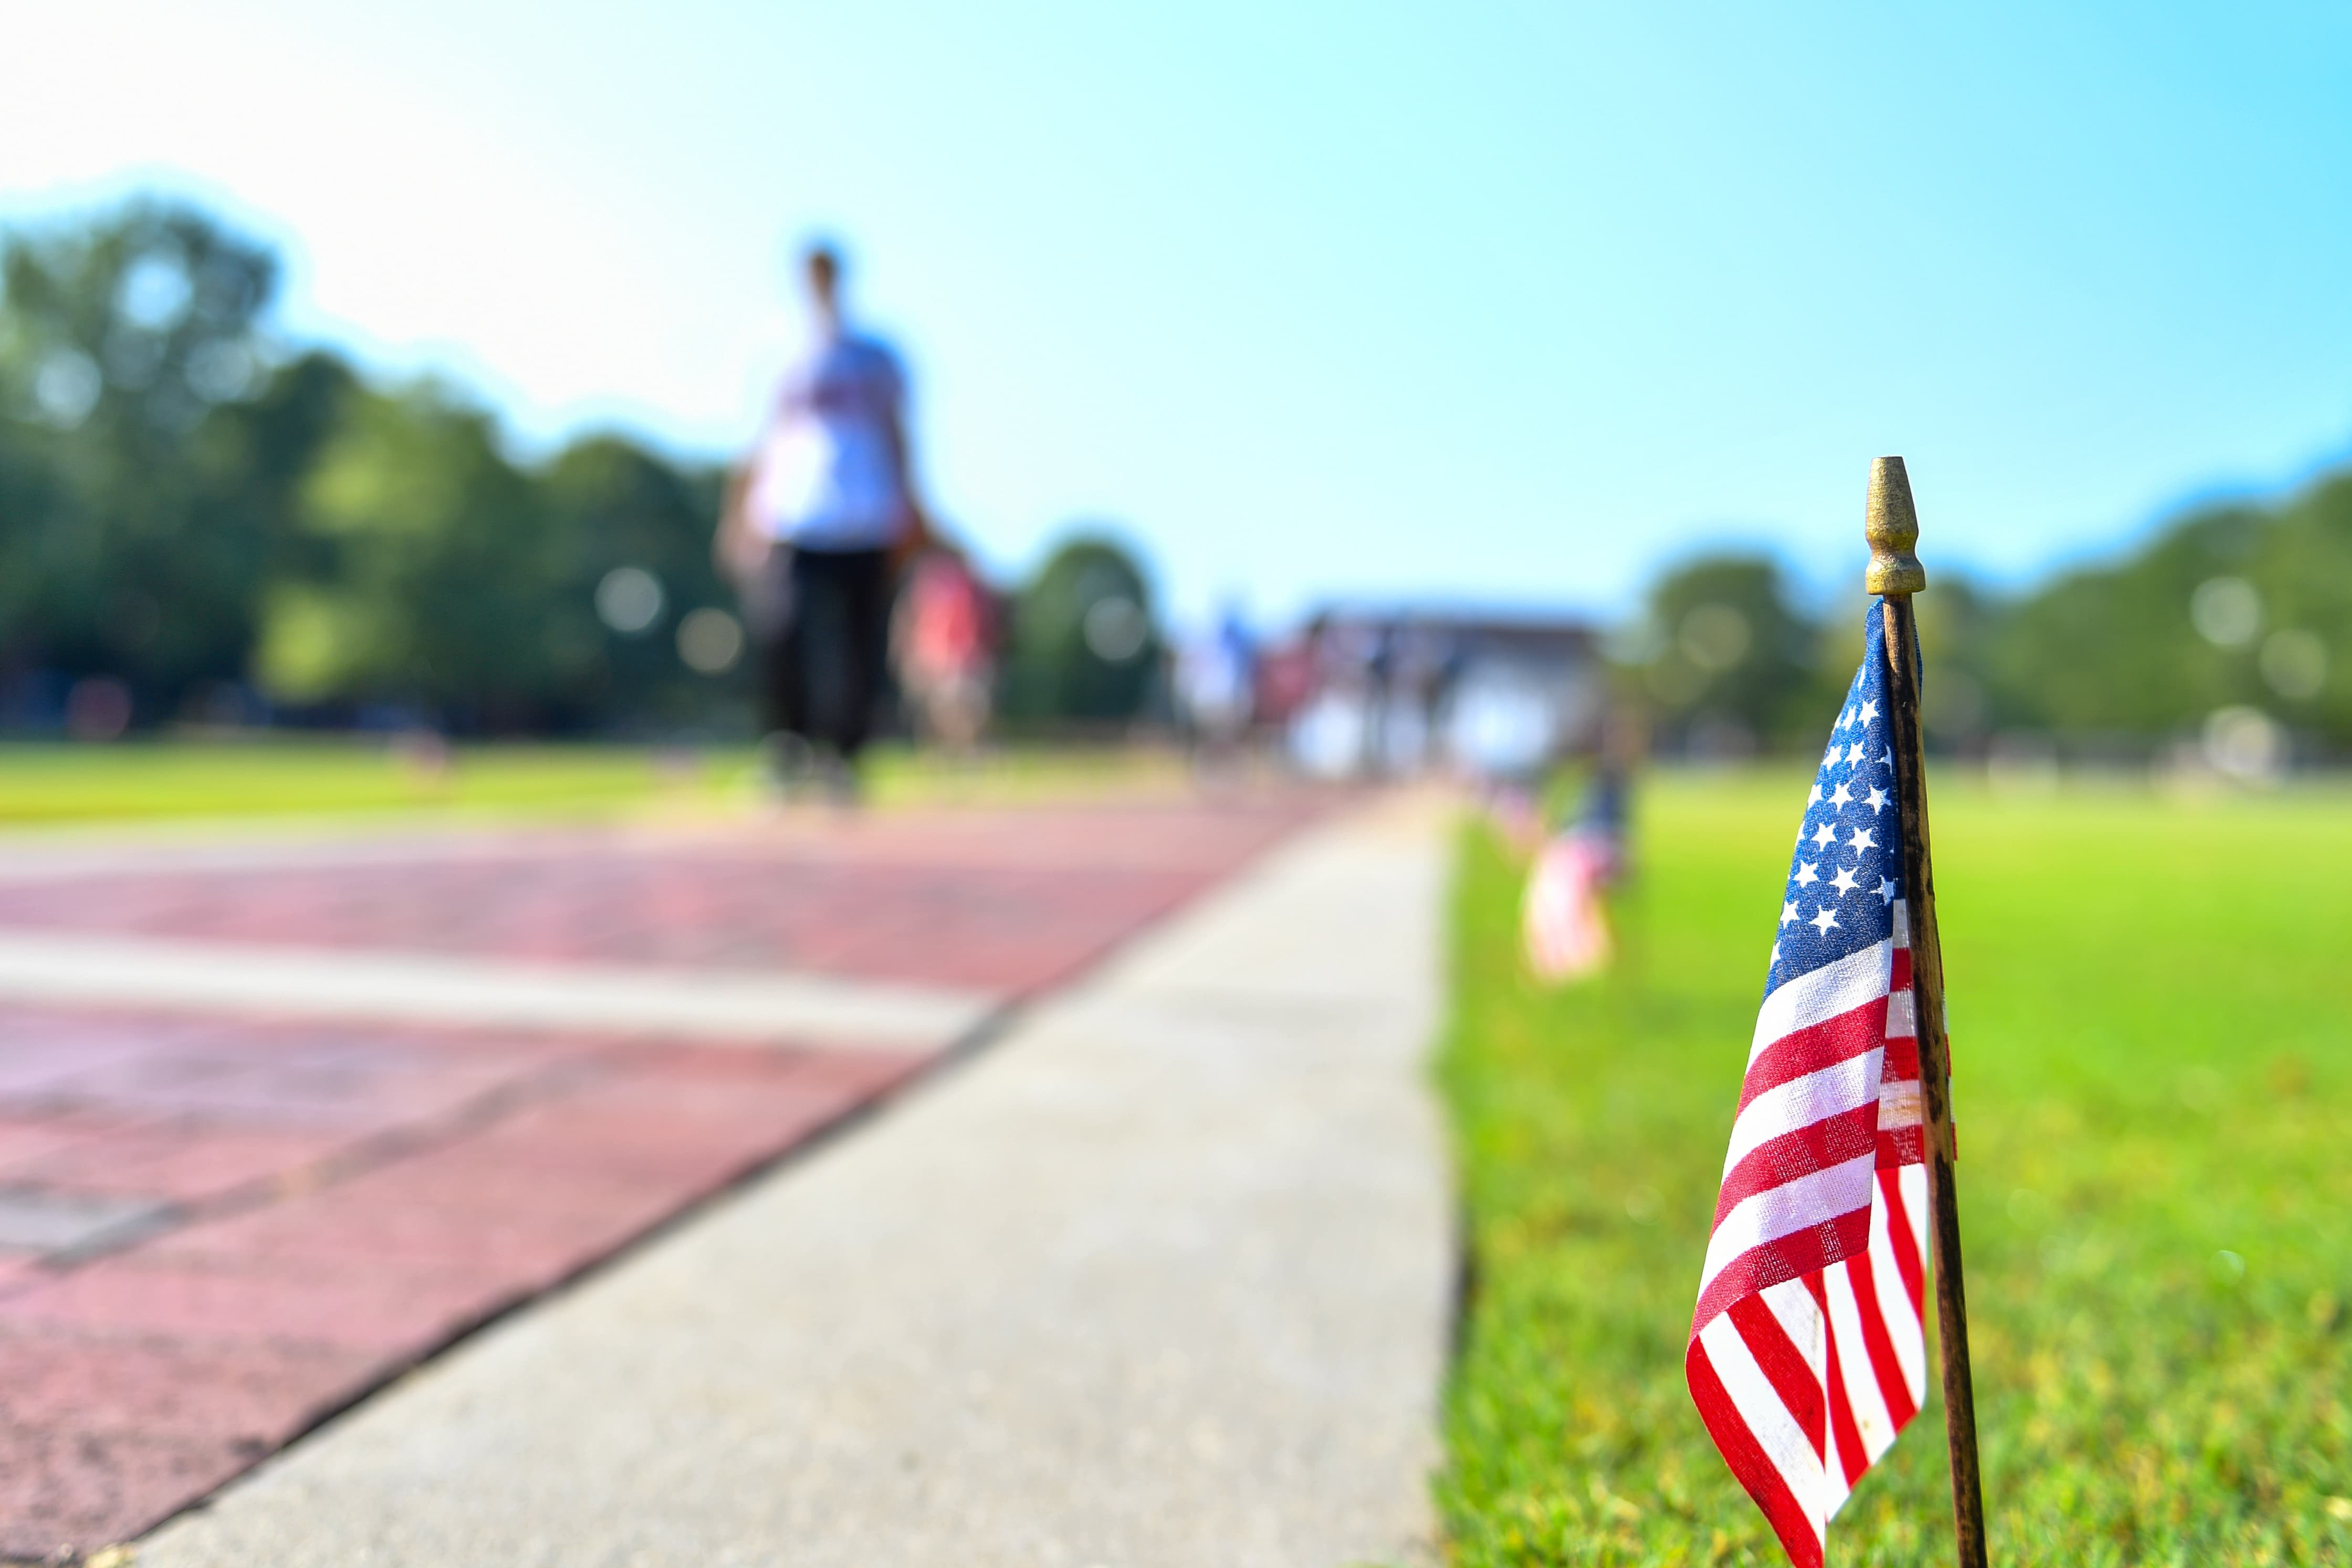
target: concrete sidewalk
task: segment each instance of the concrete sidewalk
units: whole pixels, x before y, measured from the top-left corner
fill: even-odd
[[[1429,805],[1394,802],[1296,840],[881,1117],[580,1285],[518,1314],[314,1435],[141,1546],[143,1568],[500,1563],[501,1568],[782,1564],[1247,1568],[1423,1560],[1432,1553],[1428,1488],[1451,1284],[1448,1189],[1438,1123],[1420,1065],[1437,1016],[1444,824]]]

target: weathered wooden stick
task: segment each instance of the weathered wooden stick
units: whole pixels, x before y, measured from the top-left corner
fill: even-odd
[[[1925,791],[1917,638],[1911,595],[1926,588],[1926,573],[1913,552],[1919,529],[1903,458],[1876,458],[1870,476],[1865,530],[1873,552],[1865,586],[1885,602],[1884,636],[1891,670],[1889,717],[1896,766],[1916,1028],[1923,1083],[1936,1296],[1954,1507],[1957,1555],[1960,1568],[1986,1568],[1987,1557],[1966,1310],[1959,1219],[1954,1173],[1957,1152],[1949,1095],[1949,1051]]]

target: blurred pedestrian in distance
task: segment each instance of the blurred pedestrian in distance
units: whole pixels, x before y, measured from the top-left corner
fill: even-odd
[[[989,592],[962,553],[936,540],[912,563],[893,626],[899,680],[923,738],[964,756],[972,753],[992,716],[994,677],[994,616]]]
[[[1285,727],[1315,694],[1318,671],[1314,646],[1307,636],[1297,635],[1259,653],[1253,701],[1259,723]]]
[[[761,718],[769,783],[781,795],[814,780],[838,799],[855,798],[856,760],[870,735],[885,680],[895,568],[921,542],[925,525],[915,492],[905,419],[907,380],[899,358],[884,341],[848,323],[842,303],[843,259],[830,245],[811,246],[801,259],[812,328],[809,345],[784,377],[761,438],[732,479],[716,544],[719,565],[738,584],[760,651],[763,689]]]
[[[1256,647],[1238,610],[1229,605],[1208,632],[1187,641],[1179,652],[1175,687],[1181,710],[1203,761],[1229,759],[1245,738],[1255,717]]]

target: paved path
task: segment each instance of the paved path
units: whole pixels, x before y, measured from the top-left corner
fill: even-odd
[[[473,832],[140,847],[10,848],[0,856],[0,1556],[43,1559],[134,1536],[456,1337],[568,1279],[898,1087],[977,1026],[1068,977],[1312,817],[1314,803],[1283,800],[786,820],[761,827]]]
[[[514,1316],[308,1439],[142,1546],[142,1568],[723,1565],[1216,1568],[1415,1561],[1430,1552],[1427,1488],[1448,1304],[1450,1219],[1440,1138],[1420,1065],[1437,1007],[1443,837],[1432,813],[1391,805],[1299,839],[1014,1025],[1003,1039],[808,1159],[764,1178],[607,1272]]]

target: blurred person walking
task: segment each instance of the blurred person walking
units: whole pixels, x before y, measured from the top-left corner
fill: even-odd
[[[838,800],[856,797],[857,759],[870,735],[886,679],[890,610],[898,564],[920,544],[926,528],[914,489],[905,418],[907,377],[897,353],[880,338],[849,325],[842,305],[843,261],[835,248],[822,243],[808,247],[801,262],[813,328],[809,347],[785,375],[760,442],[731,480],[715,549],[721,570],[736,581],[761,654],[765,762],[770,785],[781,795],[813,779]]]
[[[1178,656],[1175,684],[1180,705],[1195,743],[1196,760],[1210,767],[1232,760],[1239,751],[1256,715],[1257,649],[1238,606],[1228,605],[1207,632],[1185,642]]]

